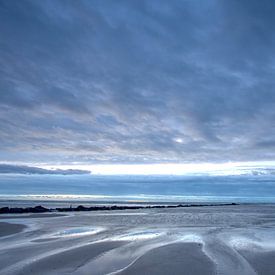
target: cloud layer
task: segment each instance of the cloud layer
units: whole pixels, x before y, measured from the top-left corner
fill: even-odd
[[[275,38],[274,30],[275,20],[275,1],[240,0],[182,1],[142,1],[39,1],[1,0],[0,5],[0,153],[2,162],[79,163],[140,163],[163,162],[209,162],[275,160],[275,80],[274,76],[275,62],[274,58]]]
[[[35,167],[20,165],[16,165],[0,164],[0,174],[27,174],[54,175],[76,175],[89,174],[92,172],[84,170],[68,169],[65,170],[61,169],[46,169]]]

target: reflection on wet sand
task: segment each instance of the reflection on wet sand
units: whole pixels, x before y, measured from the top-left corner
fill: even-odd
[[[143,274],[250,274],[272,274],[275,266],[271,259],[275,257],[275,205],[239,205],[241,206],[199,207],[184,209],[154,209],[125,211],[122,215],[115,211],[111,213],[102,212],[76,213],[67,213],[63,216],[49,215],[45,217],[27,218],[25,214],[14,219],[10,218],[0,223],[1,240],[0,259],[0,274],[7,274]]]

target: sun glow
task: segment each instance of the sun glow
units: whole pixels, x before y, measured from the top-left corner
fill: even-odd
[[[249,173],[255,170],[260,169],[275,169],[275,162],[269,161],[270,162],[265,161],[263,162],[241,162],[215,163],[209,163],[177,164],[173,163],[167,164],[105,164],[85,165],[81,164],[69,165],[40,165],[41,168],[52,169],[75,169],[86,170],[91,171],[91,174],[98,175],[195,175],[205,174],[208,175],[239,175]]]

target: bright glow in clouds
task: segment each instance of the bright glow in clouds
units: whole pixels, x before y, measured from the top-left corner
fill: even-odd
[[[233,163],[233,162],[217,164],[218,163],[207,163],[185,164],[137,164],[133,165],[127,164],[114,165],[110,164],[90,165],[82,165],[78,164],[72,165],[57,165],[53,166],[45,165],[39,166],[46,169],[71,169],[90,170],[92,174],[99,175],[235,175],[250,174],[255,171],[264,173],[266,170],[275,169],[275,161],[264,161],[262,162],[238,162]]]
[[[173,140],[178,143],[183,143],[183,139],[181,138],[177,138]]]

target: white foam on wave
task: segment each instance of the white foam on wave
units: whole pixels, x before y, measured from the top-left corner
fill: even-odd
[[[55,234],[54,233],[54,237],[79,237],[89,235],[93,235],[98,233],[104,231],[104,228],[98,227],[74,227],[76,228],[71,228],[60,231]]]

